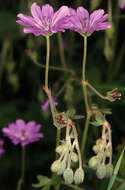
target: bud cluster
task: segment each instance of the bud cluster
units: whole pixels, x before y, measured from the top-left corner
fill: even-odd
[[[56,151],[59,155],[59,156],[58,160],[54,161],[51,166],[51,170],[52,172],[56,172],[59,175],[63,175],[63,177],[66,183],[70,184],[74,182],[75,184],[79,184],[83,182],[84,178],[84,171],[82,168],[81,156],[80,154],[78,141],[77,137],[78,136],[73,134],[76,132],[76,128],[73,132],[73,130],[71,130],[71,126],[67,126],[68,129],[66,131],[66,139],[63,141],[61,143],[56,149]],[[71,168],[71,164],[78,162],[79,162],[79,166],[74,173],[72,169]],[[75,127],[74,125],[73,127]]]
[[[93,149],[93,150],[96,155],[92,157],[89,161],[89,165],[92,169],[96,170],[96,174],[99,179],[102,179],[106,177],[111,177],[113,174],[113,166],[111,162],[112,162],[112,145],[111,141],[110,128],[108,128],[106,129],[104,125],[103,127],[102,138],[97,140],[95,145],[94,145],[92,149]]]

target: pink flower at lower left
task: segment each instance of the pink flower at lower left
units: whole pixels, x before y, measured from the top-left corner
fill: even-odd
[[[0,139],[0,158],[1,156],[1,155],[5,153],[5,149],[3,147],[4,142],[3,139]]]
[[[27,123],[25,123],[25,121],[21,119],[17,119],[15,123],[10,123],[8,126],[8,127],[3,128],[2,131],[6,137],[7,135],[11,140],[13,144],[18,145],[16,144],[21,144],[22,147],[23,145],[23,147],[30,143],[40,140],[40,138],[43,138],[43,133],[40,132],[41,125],[40,124],[36,124],[36,122],[34,121],[30,121]]]

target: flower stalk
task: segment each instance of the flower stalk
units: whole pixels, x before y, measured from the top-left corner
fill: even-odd
[[[87,91],[86,84],[87,86],[85,74],[86,66],[87,49],[87,36],[84,36],[84,43],[83,58],[83,65],[82,76],[82,80],[83,92],[85,105],[87,117],[86,116],[85,126],[82,137],[81,150],[81,155],[85,154],[84,153],[85,146],[86,144],[88,129],[90,118],[90,111],[88,103],[87,95]]]
[[[21,163],[22,161],[21,166],[21,176],[18,182],[17,186],[17,190],[21,190],[22,186],[24,182],[25,166],[25,156],[26,152],[25,147],[22,147],[22,159]]]
[[[48,89],[48,79],[49,65],[50,51],[50,40],[48,34],[46,37],[47,50],[46,48],[46,65],[45,78],[45,88]]]

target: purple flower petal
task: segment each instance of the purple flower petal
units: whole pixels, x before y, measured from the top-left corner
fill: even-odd
[[[111,27],[111,24],[107,22],[105,22],[108,18],[109,15],[108,14],[104,14],[104,10],[102,9],[97,10],[93,12],[89,17],[89,15],[88,11],[84,8],[83,7],[79,7],[78,6],[77,11],[72,10],[74,9],[69,9],[70,14],[69,18],[70,26],[69,24],[69,29],[74,30],[78,32],[82,35],[84,36],[88,36],[95,31],[101,30],[105,30]]]
[[[23,14],[19,14],[16,16],[20,19],[16,21],[19,24],[25,26],[24,31],[24,33],[32,33],[36,36],[43,35],[51,35],[59,31],[63,31],[64,32],[66,28],[67,30],[68,24],[68,19],[66,18],[69,14],[69,10],[67,6],[62,6],[59,10],[54,13],[53,7],[48,4],[42,6],[42,10],[37,4],[38,3],[33,3],[31,6],[31,12],[32,16],[28,16]]]
[[[5,149],[3,147],[4,142],[3,139],[0,139],[0,158],[1,156],[1,155],[5,153]]]
[[[8,136],[15,145],[20,144],[23,146],[24,146],[30,143],[37,141],[41,138],[43,138],[43,134],[39,132],[41,127],[41,125],[37,125],[35,121],[31,121],[26,124],[22,119],[17,119],[15,123],[12,123],[8,125],[8,128],[3,128],[2,131],[4,134],[4,135]]]
[[[41,106],[41,109],[44,111],[48,109],[50,105],[49,99],[44,103],[45,104]],[[56,102],[54,96],[52,96],[52,100],[55,107],[56,106],[58,105],[58,102]]]
[[[42,7],[42,15],[43,19],[45,16],[47,19],[51,19],[52,18],[54,14],[54,10],[53,10],[52,6],[51,6],[48,4],[44,5]]]
[[[120,10],[121,9],[125,9],[125,0],[119,0],[118,4],[119,3]]]

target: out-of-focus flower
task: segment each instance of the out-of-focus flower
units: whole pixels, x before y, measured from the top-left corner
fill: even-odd
[[[33,3],[31,6],[31,12],[32,16],[28,16],[24,14],[21,13],[16,16],[20,19],[19,20],[15,21],[21,25],[26,26],[24,29],[24,33],[32,33],[36,36],[42,35],[46,36],[47,35],[51,36],[52,34],[57,32],[60,31],[65,32],[66,27],[67,29],[68,22],[67,17],[69,14],[69,10],[67,6],[62,6],[59,10],[54,13],[53,7],[48,4],[46,4],[41,8],[36,4],[38,3]]]
[[[102,9],[96,10],[92,13],[89,15],[88,11],[84,8],[82,7],[78,7],[76,11],[74,9],[70,8],[69,7],[70,15],[69,20],[70,24],[69,29],[79,32],[82,36],[90,36],[94,31],[105,30],[111,27],[111,24],[108,22],[104,22],[108,19],[109,15],[108,14],[104,14],[104,10]]]
[[[13,143],[13,144],[18,145],[16,144],[21,144],[21,146],[24,146],[30,143],[37,141],[41,138],[43,138],[43,134],[39,132],[41,127],[41,125],[40,124],[36,124],[36,122],[35,121],[31,121],[26,124],[24,120],[20,119],[19,119],[14,123],[10,123],[8,126],[8,128],[3,128],[2,130],[4,134],[5,135],[9,137]]]
[[[41,106],[41,109],[44,111],[48,109],[50,105],[50,103],[49,99],[44,103],[45,104]],[[54,96],[52,96],[52,100],[55,107],[56,106],[58,105],[58,102],[56,102]]]
[[[119,5],[120,9],[125,9],[125,0],[119,0]]]
[[[0,141],[0,156],[5,153],[5,151],[3,147],[4,142],[1,138]]]

